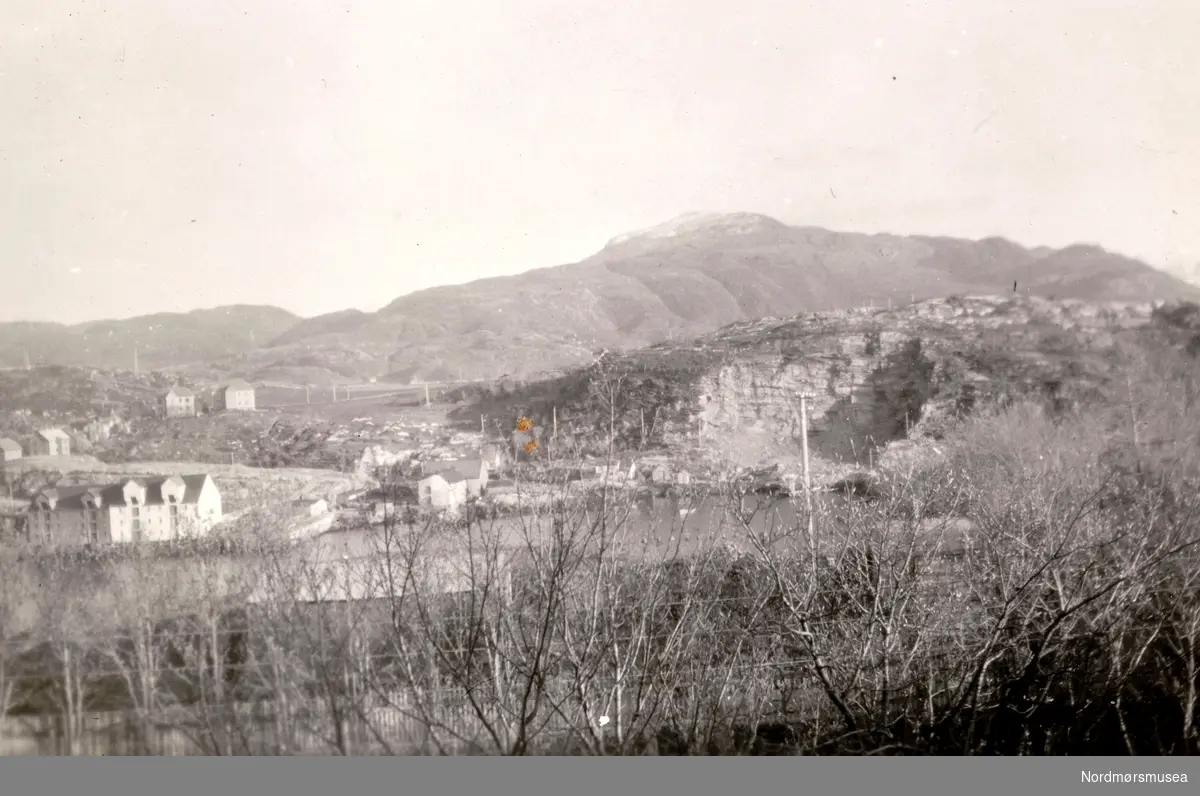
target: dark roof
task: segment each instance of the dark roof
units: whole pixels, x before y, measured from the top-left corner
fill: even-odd
[[[481,470],[484,465],[482,460],[477,458],[427,462],[422,468],[424,475],[441,474],[447,481],[467,479],[474,480],[480,478]],[[452,479],[449,474],[454,474],[461,477],[458,479]]]
[[[9,438],[0,438],[0,449],[12,451],[21,451],[21,446],[15,441]]]
[[[91,484],[61,487],[43,490],[38,494],[57,495],[56,507],[62,509],[83,509],[82,499],[84,495],[91,493],[100,495],[103,505],[124,504],[123,488],[127,482],[134,481],[146,489],[145,505],[154,505],[164,503],[161,486],[173,476],[161,476],[150,478],[134,478],[107,484]],[[196,503],[207,478],[207,473],[179,476],[186,485],[182,503]]]

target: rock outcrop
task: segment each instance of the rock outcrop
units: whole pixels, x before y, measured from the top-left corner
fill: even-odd
[[[1150,322],[1151,304],[1103,303],[1023,297],[981,296],[930,300],[893,308],[807,314],[787,319],[770,318],[734,324],[691,341],[661,344],[601,359],[590,367],[520,389],[485,408],[490,416],[507,413],[527,414],[543,422],[553,403],[561,417],[585,418],[602,437],[608,434],[608,396],[616,397],[615,432],[629,447],[663,445],[693,455],[746,465],[761,461],[782,461],[799,452],[801,392],[809,393],[810,453],[815,461],[867,466],[889,445],[902,439],[938,439],[949,425],[978,406],[1033,395],[1060,411],[1096,390],[1106,370],[1106,351],[1117,335]]]
[[[699,342],[721,353],[694,383],[694,405],[684,407],[668,433],[678,441],[694,436],[710,449],[733,437],[756,435],[784,449],[800,436],[800,394],[809,393],[810,446],[815,457],[862,464],[890,442],[910,437],[939,436],[945,425],[982,402],[1002,401],[1033,392],[1065,406],[1089,388],[1103,360],[1102,348],[1115,331],[1148,323],[1152,306],[987,297],[971,297],[929,301],[897,309],[818,314],[782,321],[770,319],[728,327]]]

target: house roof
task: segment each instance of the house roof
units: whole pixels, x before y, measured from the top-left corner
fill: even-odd
[[[19,443],[9,438],[0,438],[0,450],[21,452],[22,449]]]
[[[190,397],[194,397],[194,392],[187,388],[176,385],[169,390],[167,394],[168,396],[172,395],[183,398]]]
[[[469,479],[461,473],[453,470],[441,470],[429,473],[420,479],[422,483],[434,478],[439,478],[448,483],[455,483],[465,481]]]
[[[227,391],[253,391],[254,389],[252,385],[245,381],[240,379],[231,382],[223,388]]]
[[[34,501],[41,495],[57,498],[56,508],[79,510],[83,508],[82,500],[85,495],[94,494],[101,498],[103,505],[124,504],[124,486],[132,480],[146,489],[145,505],[159,505],[165,502],[162,493],[162,486],[173,476],[159,476],[151,478],[134,478],[107,484],[89,484],[54,488],[43,490],[34,496]],[[181,502],[191,504],[196,503],[209,476],[205,474],[177,476],[185,483],[185,492]]]
[[[69,436],[59,428],[52,428],[50,429],[43,429],[38,432],[41,437],[47,440],[60,439],[69,439]]]
[[[427,462],[423,467],[423,471],[426,475],[441,474],[449,482],[466,479],[472,480],[480,478],[484,462],[478,458],[463,459]],[[458,475],[459,479],[451,479],[450,474]]]

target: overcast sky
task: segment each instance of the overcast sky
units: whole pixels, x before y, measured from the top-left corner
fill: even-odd
[[[352,307],[372,310],[408,291],[580,260],[620,233],[691,211],[759,211],[787,221],[857,231],[1009,237],[1026,244],[1096,243],[1162,266],[1200,262],[1200,4],[1193,0],[934,0],[825,0],[293,0],[287,3],[163,0],[2,0],[0,24],[0,319],[74,321],[238,303],[269,303],[306,315]]]

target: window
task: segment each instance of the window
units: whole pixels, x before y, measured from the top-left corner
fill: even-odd
[[[131,498],[131,530],[134,541],[139,541],[141,538],[141,531],[142,531],[140,507],[136,499]]]
[[[171,537],[178,538],[178,511],[179,507],[174,497],[171,497],[169,508],[169,528]]]
[[[87,541],[92,544],[99,543],[99,509],[93,506],[87,510],[86,514],[87,526]]]

